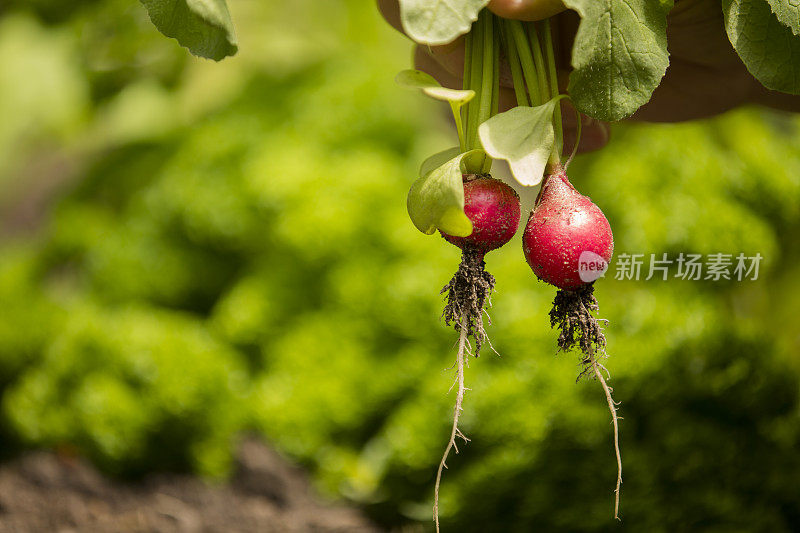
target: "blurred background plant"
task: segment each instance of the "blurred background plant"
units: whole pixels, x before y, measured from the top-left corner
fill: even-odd
[[[385,527],[429,520],[433,477],[448,432],[454,332],[439,323],[440,289],[459,262],[456,248],[416,232],[405,214],[405,194],[424,155],[454,144],[443,109],[392,84],[393,74],[408,65],[410,44],[383,24],[371,2],[230,2],[241,45],[240,54],[219,64],[196,59],[155,31],[139,3],[120,0],[7,0],[0,8],[0,368],[2,455],[8,457],[33,446],[76,450],[115,476],[135,477],[154,470],[187,470],[218,479],[228,474],[236,435],[255,431],[310,471],[323,494],[356,502]],[[620,253],[760,253],[765,256],[757,282],[618,281],[609,276],[597,286],[603,316],[609,319],[610,371],[623,418],[621,434],[626,468],[622,515],[630,531],[796,531],[800,524],[800,239],[800,118],[746,108],[709,121],[678,125],[617,125],[609,148],[573,163],[572,178],[608,214]],[[490,258],[489,268],[498,279],[490,334],[500,357],[487,354],[471,364],[463,428],[473,442],[451,461],[442,492],[445,527],[467,531],[610,531],[615,468],[607,408],[596,383],[576,383],[577,357],[558,353],[546,316],[554,291],[535,281],[523,259],[518,237]]]

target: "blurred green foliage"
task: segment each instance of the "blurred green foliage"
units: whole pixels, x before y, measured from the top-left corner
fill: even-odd
[[[457,266],[458,252],[439,238],[420,235],[406,218],[405,194],[423,157],[453,144],[442,108],[393,86],[393,73],[407,66],[408,44],[383,24],[371,3],[341,2],[230,3],[240,36],[241,55],[219,64],[193,59],[153,29],[137,3],[109,0],[68,4],[42,0],[4,4],[0,21],[0,203],[5,235],[0,254],[0,371],[3,453],[36,446],[77,448],[113,474],[136,475],[156,469],[191,469],[213,477],[227,474],[233,439],[242,431],[258,431],[290,457],[310,467],[322,492],[359,502],[383,525],[429,520],[434,472],[448,434],[453,397],[448,395],[455,333],[439,323],[440,290]],[[800,525],[800,341],[797,318],[800,307],[800,118],[745,109],[701,124],[619,126],[607,150],[577,159],[571,169],[575,184],[603,207],[615,231],[618,253],[760,253],[765,257],[758,282],[600,281],[596,291],[609,326],[611,385],[622,404],[623,526],[630,531],[793,531]],[[607,406],[597,382],[576,382],[577,356],[558,353],[547,315],[554,290],[536,281],[521,256],[519,238],[487,259],[498,281],[489,333],[500,358],[488,351],[470,364],[463,430],[473,441],[449,461],[442,494],[445,527],[465,531],[604,531],[618,528],[611,518],[615,467]]]

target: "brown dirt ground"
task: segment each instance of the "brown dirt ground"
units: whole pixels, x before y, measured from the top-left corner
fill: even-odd
[[[380,530],[354,509],[326,504],[315,496],[304,473],[258,441],[251,439],[241,445],[235,476],[225,485],[210,485],[195,477],[177,474],[158,474],[134,484],[113,481],[104,477],[85,461],[44,452],[32,452],[14,461],[0,466],[0,533],[167,532],[193,533],[230,532],[376,532]]]

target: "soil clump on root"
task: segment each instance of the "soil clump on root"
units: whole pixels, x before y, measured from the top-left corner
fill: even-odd
[[[465,249],[462,253],[462,259],[457,271],[448,284],[443,287],[439,294],[446,294],[446,303],[442,315],[446,325],[453,325],[456,330],[460,332],[465,321],[466,335],[472,337],[476,344],[474,354],[477,358],[481,347],[488,339],[483,322],[484,309],[492,304],[490,297],[495,285],[495,277],[485,270],[484,253]],[[487,313],[487,322],[492,324]]]
[[[455,364],[456,378],[452,388],[456,387],[456,400],[450,437],[437,470],[434,492],[434,505],[433,512],[436,531],[439,532],[439,492],[443,471],[447,468],[446,461],[451,450],[459,451],[456,442],[458,437],[466,443],[470,440],[462,433],[458,426],[465,393],[468,389],[465,385],[465,366],[468,366],[467,355],[471,353],[477,358],[481,346],[489,341],[482,321],[484,310],[491,305],[490,297],[495,285],[495,278],[485,270],[484,252],[467,249],[462,251],[462,259],[457,271],[448,284],[443,287],[439,294],[446,294],[446,303],[441,317],[448,326],[453,325],[459,333],[458,351]],[[475,343],[475,352],[470,352],[468,339],[471,335]],[[491,323],[487,312],[487,321]]]
[[[595,318],[593,313],[599,311],[599,305],[594,295],[594,286],[590,284],[575,290],[558,290],[549,315],[551,327],[560,329],[558,340],[559,350],[566,352],[577,347],[584,356],[581,362],[584,366],[579,378],[591,370],[592,361],[596,359],[595,354],[602,358],[608,357],[605,352],[606,342],[601,325],[605,320]],[[604,370],[606,369],[598,362],[597,364]]]
[[[565,352],[577,347],[580,351],[582,369],[577,380],[587,374],[600,382],[603,388],[611,415],[614,433],[614,444],[618,470],[615,491],[615,518],[619,520],[619,503],[622,480],[622,462],[619,444],[618,403],[614,401],[612,395],[613,389],[607,385],[605,375],[610,379],[609,372],[599,360],[607,358],[605,337],[601,326],[606,320],[596,318],[593,313],[599,311],[599,305],[594,295],[594,289],[591,283],[574,290],[558,290],[550,314],[551,327],[560,329],[558,340],[559,349]]]

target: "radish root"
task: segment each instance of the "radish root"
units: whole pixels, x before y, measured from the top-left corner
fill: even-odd
[[[471,250],[464,250],[459,268],[451,280],[441,289],[440,294],[446,294],[446,303],[442,315],[446,325],[454,324],[457,331],[461,330],[463,325],[467,330],[467,336],[472,336],[476,344],[474,354],[477,357],[483,344],[488,341],[482,315],[487,307],[491,306],[491,293],[494,289],[495,279],[490,273],[486,271],[482,253]],[[487,312],[487,323],[492,324]]]
[[[459,418],[463,409],[462,406],[466,388],[464,384],[465,349],[469,332],[468,321],[466,317],[462,317],[460,321],[461,327],[456,365],[457,374],[456,381],[458,386],[451,433],[449,440],[438,468],[435,485],[433,515],[437,533],[439,532],[439,493],[442,474],[444,469],[447,468],[446,461],[452,448],[457,454],[459,451],[456,442],[457,437],[463,439],[466,444],[470,440],[462,433],[458,427]]]
[[[605,350],[606,342],[601,325],[605,320],[595,318],[592,313],[599,310],[599,306],[593,294],[593,285],[588,285],[574,291],[559,290],[556,296],[550,314],[551,326],[560,328],[558,343],[561,351],[568,351],[577,346],[582,354],[581,364],[583,368],[577,379],[591,373],[602,385],[611,415],[614,432],[614,442],[617,465],[614,518],[619,520],[619,507],[622,479],[622,463],[619,442],[618,403],[613,400],[612,394],[613,390],[609,387],[603,374],[609,375],[607,368],[597,359],[608,357]]]
[[[451,435],[438,468],[435,484],[433,514],[437,533],[439,532],[439,494],[443,470],[447,468],[446,461],[452,448],[459,454],[456,439],[461,438],[466,444],[469,440],[458,427],[464,396],[467,389],[464,384],[464,369],[469,366],[469,355],[478,357],[481,347],[486,343],[494,351],[484,328],[483,313],[486,313],[487,323],[491,323],[486,307],[491,306],[491,293],[494,289],[495,278],[485,270],[484,254],[472,249],[462,250],[462,260],[456,273],[439,294],[445,294],[446,303],[442,315],[446,325],[452,325],[459,333],[458,351],[455,365],[456,377],[451,389],[457,386],[457,393]],[[474,351],[470,343],[469,337],[475,341]]]
[[[607,384],[605,379],[602,374],[601,369],[602,365],[598,363],[592,353],[591,358],[591,365],[594,371],[596,377],[600,382],[604,390],[605,394],[611,414],[614,431],[614,442],[618,471],[615,492],[615,505],[614,518],[620,521],[619,514],[619,507],[622,479],[622,463],[619,442],[619,438],[618,417],[617,412],[619,403],[614,401],[612,395],[613,390]]]

